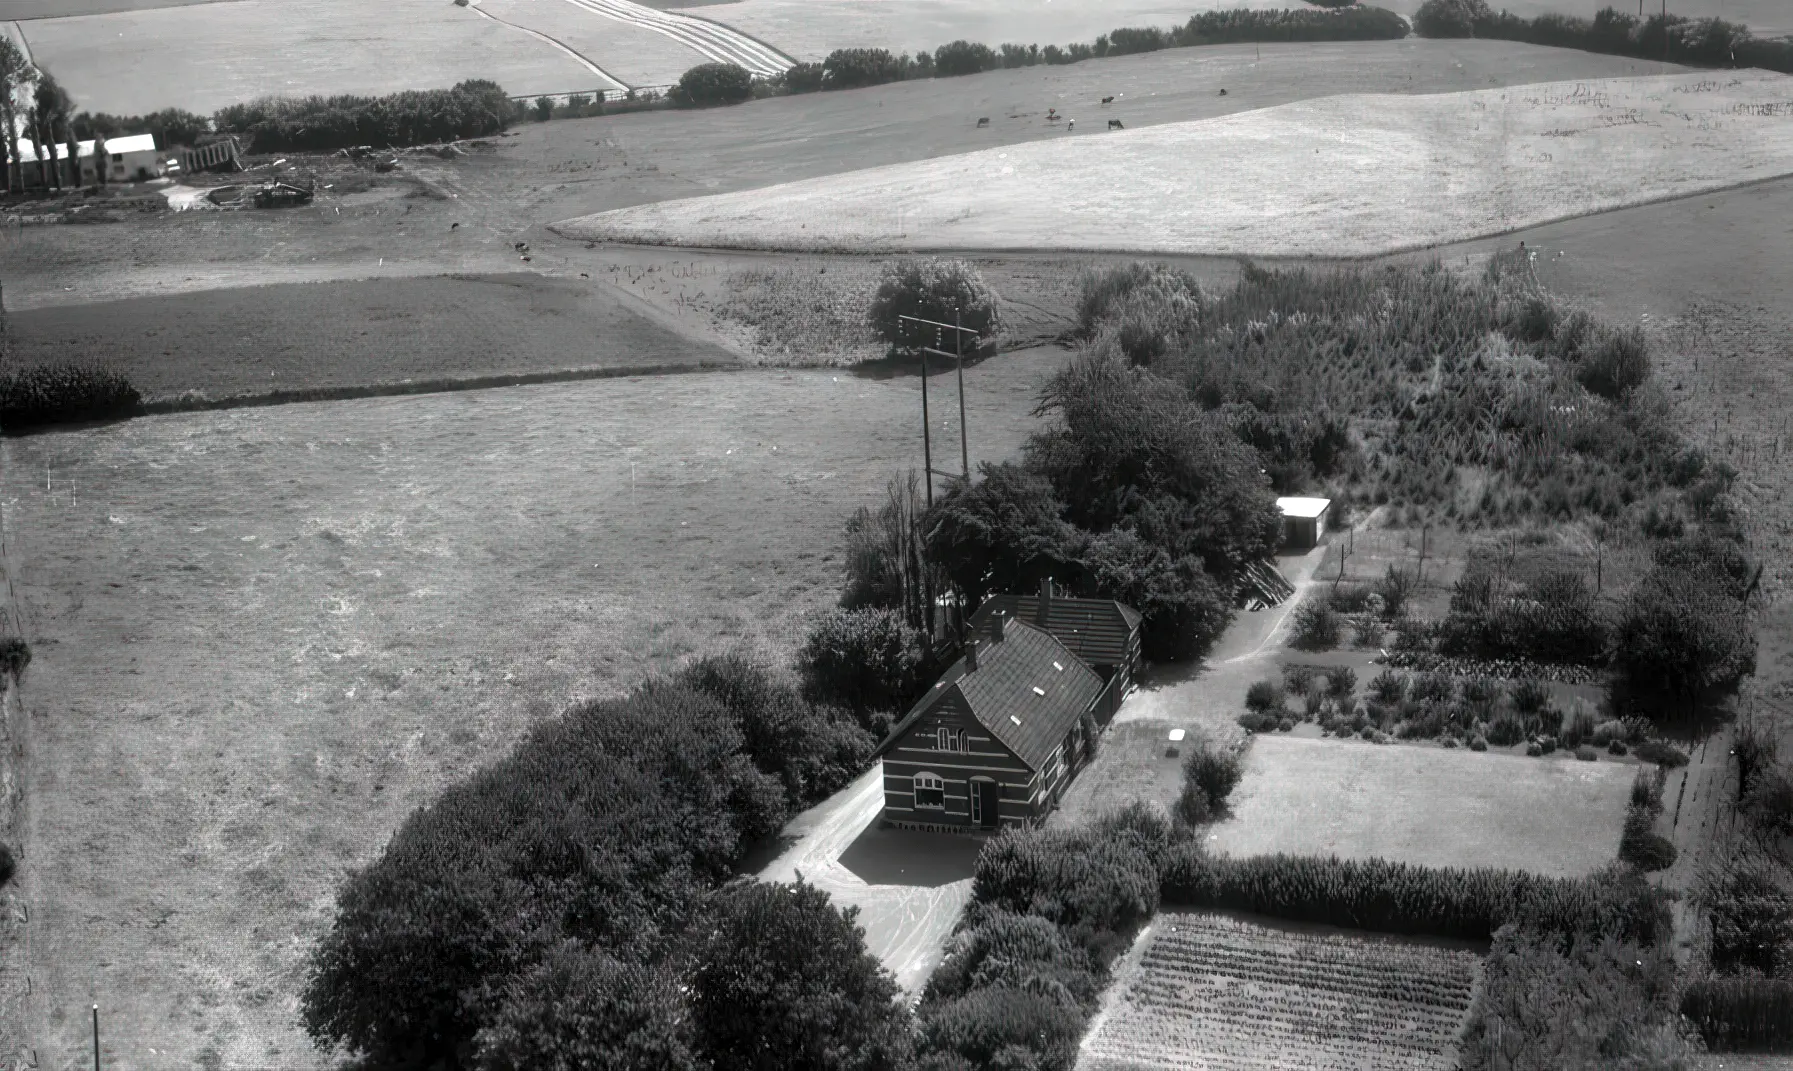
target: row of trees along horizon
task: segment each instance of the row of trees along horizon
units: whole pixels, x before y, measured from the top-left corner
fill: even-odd
[[[1687,1049],[1674,1024],[1684,1005],[1712,1038],[1757,1038],[1793,963],[1793,871],[1772,854],[1700,886],[1699,909],[1724,923],[1713,982],[1680,1002],[1665,894],[1625,860],[1586,880],[1282,856],[1241,860],[1209,857],[1199,834],[1240,778],[1237,757],[1195,740],[1176,814],[1141,804],[1082,828],[1003,832],[979,855],[972,903],[913,1011],[864,945],[862,930],[814,887],[745,881],[750,848],[867,767],[872,746],[939,668],[924,621],[935,594],[1033,590],[1042,576],[1141,607],[1153,659],[1193,658],[1228,622],[1238,570],[1276,547],[1278,490],[1311,490],[1471,528],[1601,519],[1619,537],[1662,548],[1675,576],[1646,575],[1633,583],[1652,600],[1630,636],[1658,646],[1658,668],[1611,662],[1614,678],[1709,704],[1751,670],[1754,634],[1715,641],[1702,630],[1713,613],[1748,619],[1751,593],[1731,582],[1743,544],[1727,472],[1681,441],[1639,336],[1562,309],[1533,283],[1525,259],[1505,254],[1471,278],[1434,266],[1245,273],[1232,290],[1214,295],[1169,267],[1132,264],[1086,275],[1079,307],[1080,351],[1043,391],[1037,409],[1048,422],[1013,462],[986,465],[926,508],[913,473],[893,478],[886,501],[848,519],[841,605],[820,617],[787,670],[714,653],[611,702],[579,705],[409,818],[377,861],[347,879],[303,996],[304,1019],[317,1041],[392,1067],[852,1068],[882,1071],[1067,1070],[1116,957],[1163,902],[1359,928],[1493,941],[1493,958],[1464,1035],[1465,1068],[1681,1067]],[[958,313],[986,338],[1001,334],[1000,301],[965,263],[909,260],[894,265],[871,303],[871,321],[900,349],[897,316]],[[1755,766],[1749,804],[1765,823],[1793,822],[1793,770]],[[1415,480],[1402,471],[1436,455],[1480,474],[1489,492],[1464,508],[1443,469]],[[1668,718],[1680,709],[1618,686],[1608,701]],[[1472,437],[1453,431],[1472,410],[1491,416]],[[1642,781],[1640,812],[1661,805]]]
[[[75,102],[49,73],[33,67],[9,39],[0,48],[0,120],[38,145],[66,144],[72,160],[76,141],[150,132],[160,146],[193,145],[224,134],[243,138],[250,152],[326,151],[355,146],[396,147],[494,135],[520,120],[589,116],[654,108],[727,105],[777,95],[858,88],[912,79],[953,77],[1000,69],[1076,63],[1091,59],[1216,44],[1400,39],[1410,33],[1409,21],[1386,9],[1334,0],[1316,0],[1308,6],[1276,10],[1231,10],[1198,13],[1181,26],[1120,28],[1087,44],[1049,45],[1003,43],[997,47],[961,40],[910,55],[872,48],[839,49],[820,62],[800,62],[778,76],[760,79],[734,64],[707,63],[694,66],[667,93],[630,91],[626,100],[607,103],[599,94],[575,94],[563,105],[541,96],[532,103],[512,101],[495,82],[470,79],[450,89],[411,91],[379,97],[345,95],[291,99],[268,97],[223,108],[209,117],[174,108],[135,117],[75,111]],[[1423,37],[1502,39],[1708,67],[1751,66],[1793,74],[1793,40],[1757,39],[1739,22],[1659,13],[1642,18],[1605,6],[1591,20],[1552,14],[1527,19],[1490,8],[1486,0],[1425,0],[1412,19],[1411,31]],[[50,159],[20,160],[16,139],[5,139],[8,191],[22,188],[21,168],[36,165],[44,186],[71,184]],[[29,99],[23,110],[14,101],[19,94]]]

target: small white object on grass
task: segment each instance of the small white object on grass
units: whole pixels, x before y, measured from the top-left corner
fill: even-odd
[[[1170,730],[1168,739],[1172,742],[1181,742],[1185,737],[1186,730],[1180,728]]]

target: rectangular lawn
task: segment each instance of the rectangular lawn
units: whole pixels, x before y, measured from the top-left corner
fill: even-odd
[[[1562,754],[1539,758],[1340,740],[1267,735],[1252,741],[1245,778],[1231,798],[1234,815],[1211,830],[1210,848],[1239,857],[1275,853],[1334,854],[1347,858],[1380,857],[1428,866],[1504,867],[1557,876],[1583,876],[1614,860],[1636,763],[1611,761],[1584,762]]]

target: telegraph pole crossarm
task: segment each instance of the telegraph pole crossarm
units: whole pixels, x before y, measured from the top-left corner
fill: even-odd
[[[929,355],[954,359],[957,378],[961,424],[961,476],[969,481],[968,446],[968,432],[966,422],[963,377],[963,360],[964,338],[968,333],[975,343],[980,337],[978,332],[964,328],[961,323],[948,324],[900,313],[898,320],[901,327],[922,330],[933,328],[935,346],[918,346],[921,357],[922,396],[924,425],[924,471],[926,475],[927,503],[931,508],[933,500],[933,479],[936,475],[950,479],[952,474],[933,469],[931,451],[931,424],[927,384]],[[942,346],[945,331],[953,331],[954,351],[946,351]],[[955,322],[961,318],[955,308]]]

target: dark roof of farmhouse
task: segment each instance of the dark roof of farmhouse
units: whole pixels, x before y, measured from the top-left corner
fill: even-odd
[[[1115,666],[1125,663],[1130,638],[1139,627],[1142,617],[1137,611],[1112,599],[1076,598],[1054,593],[1049,597],[1046,619],[1042,621],[1039,615],[1040,596],[1034,595],[995,594],[988,597],[971,617],[969,624],[973,631],[987,636],[992,617],[1003,616],[1044,628],[1087,664],[1093,666]]]
[[[988,631],[971,640],[977,646],[977,669],[969,670],[963,657],[951,666],[888,735],[879,752],[891,746],[921,718],[957,695],[978,722],[1032,770],[1041,770],[1082,714],[1091,708],[1105,684],[1100,677],[1050,634],[1025,622],[1009,621],[1000,640],[992,640]]]

